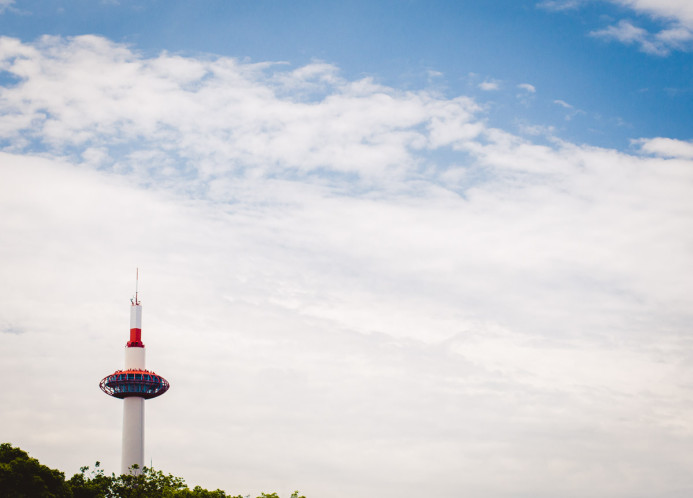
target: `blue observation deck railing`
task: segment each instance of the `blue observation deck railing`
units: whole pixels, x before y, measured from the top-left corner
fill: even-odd
[[[170,385],[166,379],[152,372],[144,370],[126,370],[124,371],[117,371],[101,380],[100,387],[105,393],[111,396],[122,399],[128,397],[141,397],[147,399],[153,398],[162,395],[169,389]]]

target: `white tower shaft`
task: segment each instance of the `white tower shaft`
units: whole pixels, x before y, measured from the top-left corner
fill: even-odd
[[[144,410],[145,402],[144,398],[138,397],[126,397],[124,401],[122,446],[121,474],[126,474],[130,473],[137,474],[141,473],[144,463]],[[138,470],[130,469],[134,464],[138,464]]]

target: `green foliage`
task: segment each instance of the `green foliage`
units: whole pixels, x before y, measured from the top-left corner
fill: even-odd
[[[95,462],[95,468],[87,477],[86,473],[89,469],[89,466],[80,467],[80,474],[76,474],[67,482],[70,484],[74,498],[97,498],[109,496],[112,481],[112,477],[105,476],[103,471],[100,467],[100,462]]]
[[[7,498],[19,498],[28,497],[45,498],[72,497],[70,486],[65,482],[64,473],[55,470],[41,464],[21,449],[12,447],[9,443],[2,443],[0,447],[0,496]]]
[[[98,461],[92,470],[87,466],[81,467],[80,472],[67,480],[62,472],[44,466],[21,449],[13,447],[8,443],[2,443],[0,447],[0,497],[5,498],[227,498],[248,498],[241,495],[232,496],[219,489],[212,492],[196,485],[192,490],[185,484],[184,479],[149,468],[144,467],[140,473],[134,473],[117,476],[113,473],[109,476],[105,474]],[[267,494],[263,493],[258,498],[281,498],[275,493]],[[306,498],[295,491],[290,498]]]

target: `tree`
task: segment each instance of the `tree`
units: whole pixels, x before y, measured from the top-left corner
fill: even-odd
[[[3,442],[0,446],[0,497],[5,498],[245,498],[240,495],[232,496],[219,489],[210,491],[196,485],[191,491],[183,479],[145,466],[139,474],[106,475],[100,467],[100,462],[96,462],[93,470],[86,466],[80,468],[80,472],[66,481],[63,473],[40,464],[36,459],[30,457],[26,452]],[[267,494],[263,493],[258,498],[281,498],[275,493]],[[306,498],[295,491],[290,498]]]
[[[13,447],[8,443],[1,443],[0,448],[0,496],[7,498],[21,498],[25,497],[48,498],[68,498],[73,496],[70,487],[66,482],[63,473],[40,464],[38,460],[30,457],[26,452],[18,448]]]
[[[100,462],[95,462],[95,468],[87,477],[86,473],[89,469],[88,465],[80,468],[80,473],[73,476],[68,482],[72,490],[74,498],[97,498],[109,496],[113,479],[104,475],[103,469],[100,468]]]

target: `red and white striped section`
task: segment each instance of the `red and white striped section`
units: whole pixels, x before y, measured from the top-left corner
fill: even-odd
[[[142,328],[141,323],[142,309],[140,303],[136,301],[131,305],[130,322],[130,339],[125,350],[125,369],[145,369],[145,346],[141,339]]]
[[[141,324],[142,310],[141,306],[138,301],[131,305],[130,322],[130,339],[127,344],[127,347],[139,347],[143,349],[144,345],[141,340],[141,332],[142,328]]]

